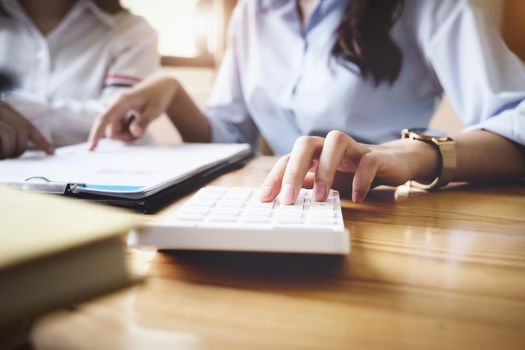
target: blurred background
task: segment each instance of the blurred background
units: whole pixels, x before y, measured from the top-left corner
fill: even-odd
[[[200,105],[204,106],[226,46],[226,32],[231,13],[237,0],[148,0],[123,0],[122,4],[133,12],[146,18],[159,33],[159,49],[162,55],[163,70],[181,81]],[[509,46],[521,59],[525,61],[525,0],[470,0],[474,5],[480,8],[501,33]],[[432,122],[431,127],[453,133],[460,131],[462,126],[449,102],[445,97]],[[157,120],[151,130],[156,140],[162,143],[171,143],[180,138],[165,116],[164,117]]]

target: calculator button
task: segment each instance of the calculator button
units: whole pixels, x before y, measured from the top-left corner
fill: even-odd
[[[301,216],[303,212],[303,207],[301,206],[280,206],[275,210],[276,215],[281,216]]]
[[[214,200],[208,199],[191,199],[188,204],[192,206],[199,206],[208,207],[212,207],[214,206],[216,202]]]
[[[258,201],[250,202],[248,203],[246,207],[249,208],[262,208],[271,209],[274,207],[274,203],[272,202],[261,202],[257,200]]]
[[[332,210],[310,210],[310,212],[309,216],[313,218],[317,217],[330,218],[334,218],[335,216],[335,212]]]
[[[316,215],[319,213],[324,213],[322,212],[328,213],[332,213],[334,212],[334,208],[333,207],[319,206],[311,206],[309,209],[310,213],[312,213],[312,215]]]
[[[244,201],[240,200],[235,200],[232,199],[228,200],[224,200],[220,201],[219,205],[223,207],[229,207],[240,208],[244,207],[245,203]]]
[[[246,209],[242,212],[247,216],[264,216],[268,217],[271,216],[272,211],[271,209],[263,208],[259,209],[249,208],[250,209]]]
[[[303,222],[303,220],[301,217],[285,216],[279,216],[275,218],[276,222],[276,223],[285,224],[299,224]]]
[[[216,207],[213,212],[214,215],[224,215],[235,216],[239,215],[240,211],[238,208],[224,207]]]
[[[245,201],[249,198],[253,191],[254,190],[248,189],[237,189],[233,188],[235,189],[231,189],[225,194],[224,199],[242,200]]]
[[[209,221],[216,222],[225,222],[232,223],[238,220],[236,216],[224,215],[214,215],[209,217]]]
[[[328,198],[330,199],[334,202],[332,203],[340,203],[340,198],[337,192],[335,192],[337,193],[330,196],[333,196]]]
[[[291,205],[296,206],[303,206],[305,202],[305,198],[303,197],[298,197],[294,203]]]
[[[328,208],[333,209],[334,207],[333,199],[328,199],[327,201],[323,202],[316,202],[314,201],[310,203],[311,208],[312,207],[319,208]]]

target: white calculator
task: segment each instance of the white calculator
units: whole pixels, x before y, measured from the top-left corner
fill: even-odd
[[[151,246],[159,249],[180,250],[237,251],[296,253],[334,254],[341,255],[348,254],[350,249],[349,233],[344,226],[339,195],[337,191],[331,190],[326,202],[316,202],[312,200],[312,190],[302,188],[296,202],[292,205],[281,205],[278,199],[272,202],[260,202],[257,189],[244,187],[216,187],[210,186],[201,189],[179,209],[167,216],[160,216],[159,220],[150,224],[140,231],[132,231],[128,236],[128,244],[132,246]]]

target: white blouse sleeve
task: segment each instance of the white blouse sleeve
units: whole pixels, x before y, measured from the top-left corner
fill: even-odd
[[[211,124],[212,136],[212,142],[224,143],[233,142],[238,142],[249,143],[253,149],[257,148],[259,131],[251,118],[244,101],[241,79],[239,72],[238,54],[242,47],[239,36],[243,33],[242,24],[242,2],[236,8],[231,18],[231,23],[229,29],[229,34],[228,47],[224,57],[212,90],[208,103],[206,114]]]
[[[444,91],[450,99],[454,108],[467,127],[465,131],[483,129],[493,132],[525,146],[525,70],[523,64],[506,46],[500,36],[479,10],[472,6],[468,0],[454,0],[428,1],[420,0],[417,6],[414,24],[418,42],[424,55],[435,74]]]
[[[104,89],[101,94],[103,99],[110,97],[130,86],[119,86],[119,84],[113,84],[120,81],[133,83],[133,78],[136,82],[149,76],[160,68],[160,57],[158,49],[158,39],[157,34],[153,28],[142,18],[128,14],[123,22],[116,29],[112,39],[111,45],[113,49],[112,55],[114,59],[109,65],[106,82]]]

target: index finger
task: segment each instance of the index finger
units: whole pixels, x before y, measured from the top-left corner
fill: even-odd
[[[299,138],[294,145],[287,165],[284,171],[280,196],[281,203],[286,205],[293,204],[296,200],[306,175],[312,164],[313,160],[319,156],[320,151],[323,147],[324,139],[317,137],[308,137],[304,136]]]
[[[33,142],[36,146],[44,151],[49,155],[55,154],[54,153],[54,147],[47,140],[33,125],[29,125],[29,137]]]
[[[99,118],[95,121],[91,129],[90,134],[88,140],[88,149],[91,151],[95,150],[97,146],[99,141],[102,137],[104,133],[106,127],[111,123],[115,121],[120,117],[123,117],[126,113],[128,109],[127,103],[125,103],[121,100],[119,100],[114,104]]]
[[[0,105],[6,113],[3,114],[3,118],[7,119],[18,131],[18,142],[16,156],[21,155],[27,148],[27,139],[31,140],[38,148],[44,151],[49,155],[54,154],[54,148],[50,142],[43,136],[37,128],[15,109],[11,105],[2,102]]]

